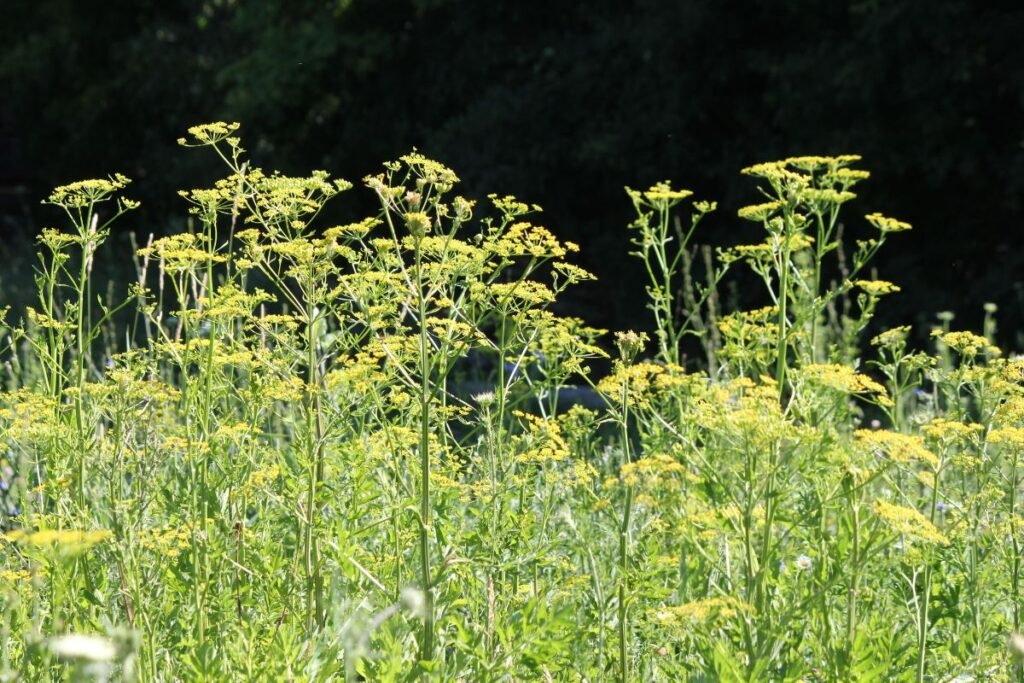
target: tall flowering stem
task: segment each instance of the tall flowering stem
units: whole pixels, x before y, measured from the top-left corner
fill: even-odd
[[[725,271],[708,275],[714,281],[695,297],[688,291],[695,310],[683,311],[678,280],[689,263],[687,251],[691,237],[702,218],[717,207],[714,202],[697,202],[689,227],[685,230],[676,221],[674,234],[670,227],[672,209],[693,194],[690,190],[672,189],[668,182],[661,182],[644,191],[626,190],[639,217],[630,226],[637,232],[632,241],[637,250],[631,253],[643,261],[648,278],[647,291],[649,298],[648,307],[655,316],[655,332],[660,357],[667,363],[679,364],[681,356],[681,343],[685,335],[703,327],[700,311]]]

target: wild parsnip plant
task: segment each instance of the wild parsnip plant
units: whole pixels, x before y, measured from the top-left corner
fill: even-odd
[[[59,187],[47,200],[65,211],[70,229],[41,232],[37,307],[0,317],[6,376],[0,399],[0,676],[3,680],[746,681],[1023,681],[1021,480],[1024,475],[1024,360],[1006,357],[993,345],[994,308],[981,335],[936,325],[932,352],[912,348],[909,326],[863,338],[881,297],[898,292],[897,285],[865,277],[871,257],[907,224],[872,212],[858,228],[868,232],[847,259],[838,216],[867,172],[853,168],[858,157],[801,157],[747,168],[767,200],[738,212],[764,227],[764,241],[697,255],[690,238],[715,204],[695,201],[689,222],[675,214],[692,194],[665,183],[628,194],[638,212],[632,240],[647,270],[654,333],[618,332],[614,339],[553,307],[565,288],[594,277],[568,260],[579,248],[534,222],[540,208],[499,194],[481,203],[455,194],[456,173],[414,152],[363,180],[381,206],[377,214],[342,226],[317,224],[326,204],[352,186],[321,171],[293,178],[251,166],[232,123],[192,127],[183,145],[204,148],[225,166],[222,181],[181,193],[192,213],[191,231],[150,240],[135,254],[138,277],[121,301],[99,299],[92,273],[113,221],[132,208],[122,175]],[[749,268],[765,285],[766,308],[721,311],[716,289],[738,268]],[[595,379],[587,364],[614,349],[610,373]],[[682,352],[692,335],[704,344],[703,370]]]

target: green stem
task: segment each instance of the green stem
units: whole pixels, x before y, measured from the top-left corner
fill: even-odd
[[[415,253],[415,271],[419,324],[420,397],[420,423],[419,446],[421,485],[420,492],[420,520],[419,537],[421,568],[421,583],[425,601],[425,610],[420,652],[420,660],[427,663],[433,659],[434,641],[434,598],[431,583],[431,564],[429,540],[431,525],[430,474],[431,468],[429,448],[431,387],[429,341],[426,327],[427,307],[424,291],[422,267],[422,253],[417,242]]]
[[[317,500],[319,487],[323,474],[323,427],[320,403],[316,329],[317,313],[310,295],[306,291],[305,298],[307,371],[306,416],[307,459],[309,464],[309,476],[306,501],[306,519],[304,542],[304,559],[307,584],[306,609],[306,634],[311,636],[315,628],[322,627],[324,623],[323,600],[323,584],[315,528],[317,516]],[[311,268],[310,277],[311,284],[313,276]]]
[[[786,337],[788,292],[789,284],[788,278],[790,262],[789,225],[792,220],[788,214],[784,219],[786,224],[782,236],[783,243],[779,267],[780,271],[780,280],[778,301],[779,309],[776,349],[777,353],[776,380],[781,395],[785,377],[787,357],[787,341]]]
[[[851,572],[850,585],[848,593],[847,626],[847,641],[848,655],[852,655],[854,646],[857,622],[857,605],[859,585],[860,555],[860,532],[859,501],[855,500],[852,507],[853,523],[853,545],[851,561]],[[852,657],[848,657],[847,662],[852,661]]]
[[[629,553],[628,540],[634,491],[633,485],[628,485],[626,491],[626,498],[619,533],[619,553],[618,622],[620,673],[620,683],[627,683],[629,676],[628,643],[628,616],[626,586],[628,571]],[[631,461],[629,444],[628,421],[628,383],[624,382],[622,399],[623,403],[622,420],[623,461],[626,465]]]
[[[925,677],[928,623],[929,613],[928,615],[931,589],[931,566],[930,557],[926,555],[923,576],[923,598],[919,603],[917,670],[916,675],[916,683],[923,683]],[[929,520],[934,524],[938,500],[938,491],[940,471],[937,467],[931,499]]]

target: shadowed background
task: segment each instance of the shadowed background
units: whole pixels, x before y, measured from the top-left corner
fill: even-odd
[[[182,230],[186,207],[175,190],[202,186],[225,173],[216,158],[175,145],[188,126],[212,120],[240,121],[243,142],[256,165],[298,175],[319,167],[355,182],[414,146],[457,170],[467,196],[510,193],[546,208],[537,221],[584,247],[579,261],[601,277],[569,298],[568,310],[603,328],[647,327],[642,272],[627,254],[632,208],[622,186],[644,188],[664,178],[695,191],[698,198],[717,200],[721,209],[703,222],[695,240],[722,246],[758,240],[757,228],[734,217],[736,208],[759,199],[754,182],[738,173],[747,164],[799,154],[860,153],[873,176],[844,211],[849,240],[870,236],[862,214],[877,211],[908,221],[915,229],[892,239],[877,262],[879,277],[897,282],[905,291],[881,303],[882,323],[915,322],[922,336],[940,309],[958,313],[953,327],[980,328],[983,301],[999,303],[1000,342],[1024,349],[1024,253],[1021,249],[1024,161],[1024,13],[1019,2],[745,0],[536,1],[382,0],[139,1],[7,0],[0,26],[0,210],[3,234],[0,298],[16,302],[31,295],[32,236],[41,226],[59,225],[60,215],[38,203],[54,185],[120,171],[135,180],[128,195],[145,203],[119,225],[120,235],[104,248],[124,268],[130,229],[142,234]],[[353,219],[374,210],[369,193],[357,189],[334,201],[338,215]],[[731,297],[741,304],[759,303],[742,277]]]

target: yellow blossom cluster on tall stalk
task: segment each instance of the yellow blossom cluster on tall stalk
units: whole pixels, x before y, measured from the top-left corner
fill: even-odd
[[[454,171],[414,151],[362,180],[380,206],[374,215],[334,225],[328,205],[353,186],[320,170],[299,178],[262,170],[249,162],[234,123],[194,126],[181,144],[205,149],[227,169],[221,181],[180,193],[191,214],[190,231],[144,240],[135,253],[136,280],[117,297],[93,278],[94,263],[109,251],[110,223],[135,207],[122,175],[58,187],[46,201],[61,210],[70,229],[40,232],[39,304],[0,317],[6,375],[0,410],[0,677],[13,680],[644,681],[1023,680],[1020,661],[1006,646],[1021,630],[1021,454],[1024,450],[1024,362],[997,349],[991,305],[982,335],[952,328],[948,314],[931,331],[899,327],[865,336],[879,302],[900,287],[867,275],[873,254],[911,226],[875,212],[846,222],[856,234],[850,255],[839,214],[868,176],[854,156],[792,158],[745,168],[764,197],[737,213],[765,230],[761,240],[713,251],[692,244],[698,227],[719,219],[714,205],[666,182],[627,193],[638,214],[628,235],[646,270],[652,329],[608,335],[556,306],[563,291],[594,276],[570,261],[580,248],[538,222],[540,208],[510,196],[462,197]],[[733,311],[718,294],[722,282],[744,267],[765,285],[762,307]],[[608,357],[610,371],[592,377],[591,361]]]

